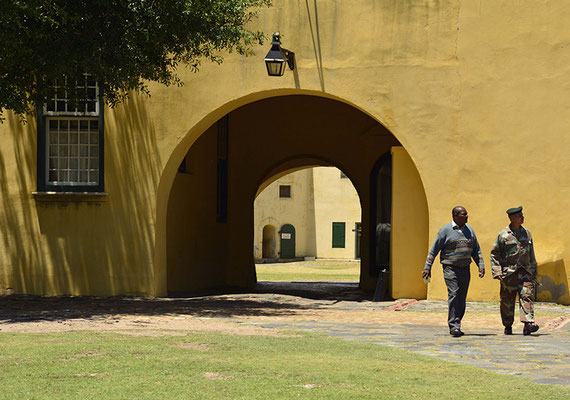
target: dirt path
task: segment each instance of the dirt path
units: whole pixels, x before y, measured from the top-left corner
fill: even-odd
[[[411,300],[375,302],[360,298],[352,290],[334,298],[322,293],[311,293],[313,297],[280,293],[245,293],[184,298],[167,298],[153,299],[110,297],[64,297],[8,296],[0,298],[0,332],[57,332],[79,330],[110,331],[135,334],[170,335],[193,331],[210,330],[249,335],[263,334],[280,335],[278,330],[269,331],[250,324],[255,323],[306,321],[349,323],[403,324],[446,326],[447,308],[445,302],[430,302]],[[465,330],[479,327],[501,329],[498,305],[489,303],[469,303],[464,323]],[[563,329],[570,321],[570,312],[567,306],[545,305],[537,313],[537,321],[546,329]]]

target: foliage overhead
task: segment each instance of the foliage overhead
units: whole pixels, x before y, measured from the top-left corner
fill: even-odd
[[[109,105],[113,106],[126,98],[131,90],[148,93],[147,81],[154,81],[167,85],[182,84],[175,71],[182,63],[197,72],[202,59],[222,63],[221,52],[225,50],[247,55],[252,53],[251,46],[263,41],[263,33],[247,29],[246,25],[254,18],[261,7],[270,5],[271,0],[0,0],[0,109],[9,109],[22,116],[31,112],[53,94],[51,86],[56,79],[61,86],[62,76],[72,77],[67,83],[70,94],[76,78],[85,72],[92,75],[100,84],[100,91]]]

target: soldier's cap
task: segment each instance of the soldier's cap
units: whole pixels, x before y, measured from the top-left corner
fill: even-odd
[[[508,215],[512,215],[517,213],[522,212],[523,207],[521,206],[513,208],[509,208],[506,212]]]

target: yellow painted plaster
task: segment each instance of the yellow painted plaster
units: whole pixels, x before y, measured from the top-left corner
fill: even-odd
[[[409,298],[422,299],[426,297],[427,287],[421,276],[421,270],[425,262],[426,254],[428,227],[428,211],[423,186],[417,170],[408,154],[403,147],[393,147],[391,151],[392,155],[392,204],[390,281],[392,296],[396,298]]]
[[[35,198],[35,123],[21,124],[11,116],[0,127],[0,193],[2,225],[0,245],[0,293],[166,295],[169,246],[168,209],[176,192],[177,167],[194,144],[221,116],[255,101],[282,96],[303,94],[341,102],[387,128],[403,146],[418,170],[426,194],[429,219],[429,242],[434,239],[438,229],[449,220],[450,209],[459,203],[467,208],[487,262],[491,246],[499,230],[507,224],[505,209],[523,204],[527,226],[534,235],[540,276],[551,276],[555,285],[563,285],[556,300],[567,304],[570,269],[570,239],[564,224],[570,196],[570,150],[568,93],[570,86],[570,10],[563,1],[541,0],[527,7],[508,0],[413,0],[319,0],[312,2],[276,0],[274,6],[263,11],[252,28],[282,32],[283,45],[297,54],[297,68],[280,78],[267,78],[262,59],[269,47],[256,47],[256,57],[245,58],[230,53],[222,65],[204,64],[197,75],[183,69],[179,70],[185,86],[167,88],[151,83],[152,98],[137,97],[114,110],[106,110],[105,139],[105,175],[107,198],[102,201],[42,201]],[[362,198],[363,217],[367,212],[368,161],[382,153],[375,145],[375,133],[361,125],[350,135],[363,146],[357,156],[367,161],[348,169],[347,142],[335,136],[319,137],[330,149],[305,151],[296,143],[285,145],[296,156],[323,159],[346,170]],[[496,300],[499,286],[489,276],[471,281],[469,300]],[[220,282],[251,284],[255,278],[245,260],[238,260],[236,269],[223,272]],[[258,176],[245,175],[242,184],[253,178],[251,198],[234,206],[252,203],[256,191],[272,169],[288,160],[282,159]],[[254,117],[267,123],[282,115],[280,110],[261,109]],[[427,298],[444,298],[446,293],[435,277]],[[275,143],[270,133],[256,139],[268,148]],[[362,287],[374,288],[374,282],[361,278]],[[252,236],[244,239],[251,251]],[[231,260],[234,249],[224,252]]]
[[[336,168],[319,167],[314,169],[315,201],[315,218],[317,230],[316,241],[316,253],[319,258],[335,258],[354,259],[356,252],[356,240],[355,231],[357,222],[361,222],[362,217],[361,213],[360,200],[358,194],[349,178],[340,178],[340,171]],[[345,248],[332,248],[332,222],[345,222]]]

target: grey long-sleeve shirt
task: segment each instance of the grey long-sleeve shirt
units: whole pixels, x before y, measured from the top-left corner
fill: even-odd
[[[477,264],[480,271],[485,269],[484,262],[478,241],[472,227],[467,224],[460,228],[454,221],[443,226],[439,231],[431,249],[428,254],[424,269],[431,270],[433,262],[438,253],[440,253],[440,262],[443,264],[464,267],[469,267],[472,258]]]

